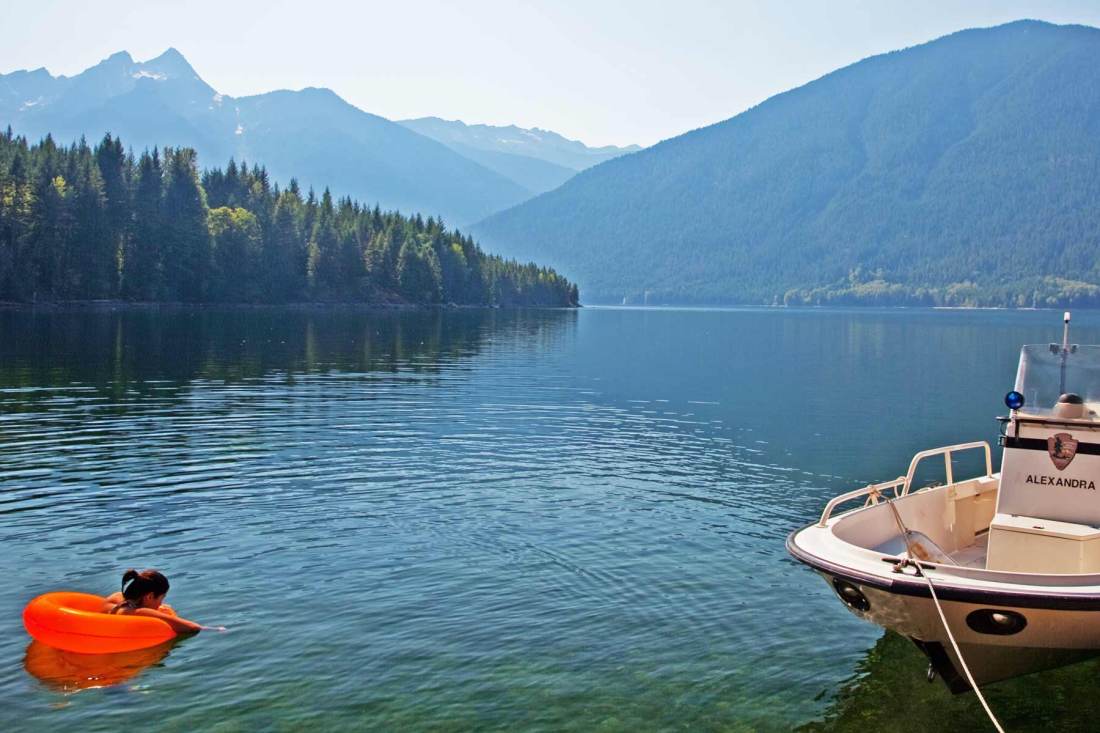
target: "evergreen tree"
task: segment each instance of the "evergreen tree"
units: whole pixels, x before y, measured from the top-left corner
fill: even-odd
[[[69,217],[72,223],[68,235],[70,239],[68,246],[71,257],[60,293],[64,298],[79,299],[102,299],[114,296],[117,267],[115,242],[113,241],[103,182],[91,150],[83,143],[75,153],[70,175],[71,189],[68,197]]]
[[[399,253],[403,239],[397,227],[392,224],[381,223],[380,227],[375,229],[367,248],[365,256],[367,270],[374,283],[384,290],[395,290],[398,284],[397,263]]]
[[[39,171],[34,189],[31,214],[30,252],[31,256],[30,280],[22,286],[30,291],[32,300],[45,299],[56,299],[62,296],[63,279],[68,256],[70,212],[65,200],[69,190],[68,184],[53,164],[46,164]],[[48,160],[55,162],[51,155]]]
[[[34,196],[27,161],[27,148],[24,139],[14,140],[9,126],[5,139],[5,156],[0,159],[0,300],[25,300],[33,290],[33,265],[30,248]],[[10,159],[10,163],[4,164],[4,159]]]
[[[211,266],[211,242],[207,224],[208,210],[204,192],[199,183],[194,150],[184,149],[165,150],[165,181],[163,203],[163,268],[166,293],[169,300],[202,301]]]
[[[335,225],[335,213],[330,192],[325,189],[309,241],[309,286],[313,297],[323,300],[333,300],[340,296],[340,273],[338,253],[339,242]]]
[[[158,150],[154,149],[153,154],[143,153],[138,164],[134,196],[134,211],[133,234],[124,250],[123,261],[122,292],[124,296],[143,301],[159,300],[165,294],[164,277],[161,253],[163,171]]]
[[[108,244],[113,256],[109,291],[113,294],[119,291],[119,277],[125,252],[125,247],[131,232],[130,213],[132,209],[130,173],[133,163],[128,160],[120,140],[113,138],[108,132],[95,151],[97,165],[103,185],[103,192],[106,199],[106,221]]]
[[[270,228],[264,238],[261,271],[263,300],[267,302],[291,302],[303,298],[305,289],[305,274],[307,270],[307,254],[298,226],[303,210],[303,203],[293,181],[292,186],[278,197]]]

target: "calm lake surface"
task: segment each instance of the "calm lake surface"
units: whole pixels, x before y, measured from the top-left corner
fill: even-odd
[[[903,474],[913,451],[954,442],[994,439],[1021,343],[1059,340],[1061,313],[892,310],[588,310],[452,312],[134,310],[121,312],[0,311],[0,730],[577,730],[791,730],[932,731],[985,729],[985,719],[973,696],[954,697],[924,680],[925,660],[911,645],[849,615],[820,579],[784,554],[786,533],[813,520],[835,493]],[[62,588],[109,594],[127,567],[159,567],[173,582],[169,600],[186,617],[231,628],[135,655],[86,659],[30,644],[19,615],[33,595]],[[988,688],[990,702],[1010,730],[1091,730],[1100,708],[1093,691],[1100,665],[1088,663]],[[1100,313],[1076,314],[1074,341],[1100,343]]]

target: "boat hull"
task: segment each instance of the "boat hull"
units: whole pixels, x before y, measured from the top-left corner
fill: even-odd
[[[1075,663],[1100,654],[1100,610],[1046,608],[1035,605],[993,605],[978,597],[973,602],[940,599],[941,607],[973,677],[979,686],[1031,673]],[[818,570],[851,613],[907,637],[927,656],[932,667],[952,692],[959,693],[971,690],[959,660],[944,629],[932,598],[894,592],[856,581],[852,578]],[[1023,627],[1010,633],[981,624],[994,612],[1021,621]],[[866,600],[866,604],[852,602],[849,587],[854,587]]]

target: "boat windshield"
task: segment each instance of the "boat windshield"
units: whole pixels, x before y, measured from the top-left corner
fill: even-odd
[[[1026,345],[1022,347],[1015,386],[1015,390],[1024,395],[1025,401],[1022,412],[1049,415],[1063,393],[1076,393],[1093,411],[1100,402],[1100,345],[1072,345],[1065,351],[1060,343],[1039,345]]]

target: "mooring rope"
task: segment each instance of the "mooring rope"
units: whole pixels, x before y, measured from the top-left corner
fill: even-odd
[[[971,673],[959,646],[951,630],[931,580],[919,558],[915,556],[909,538],[909,531],[902,520],[894,502],[897,497],[890,499],[883,496],[877,489],[874,493],[889,505],[906,546],[909,561],[915,565],[919,574],[927,583],[933,601],[945,631],[970,685],[994,727],[1000,733],[1005,733],[1003,728],[994,714]]]

